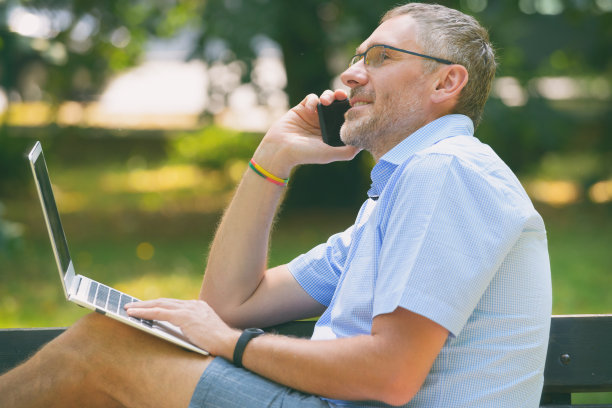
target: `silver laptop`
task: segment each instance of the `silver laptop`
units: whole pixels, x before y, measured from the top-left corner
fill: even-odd
[[[128,316],[124,308],[125,304],[139,300],[113,288],[76,273],[69,252],[67,242],[54,197],[42,149],[40,142],[36,142],[28,156],[35,181],[54,254],[66,299],[79,305],[166,340],[187,349],[207,356],[208,352],[194,345],[188,341],[179,328],[167,322],[139,319]]]

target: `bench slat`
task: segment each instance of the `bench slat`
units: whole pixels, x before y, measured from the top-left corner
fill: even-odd
[[[41,347],[63,332],[65,328],[20,328],[16,329],[0,329],[0,374],[16,366],[33,354]]]
[[[559,392],[597,392],[612,391],[612,315],[569,315],[567,316],[554,316],[551,322],[551,330],[546,364],[544,392],[550,393]]]
[[[612,343],[612,315],[569,315],[565,316],[552,316],[550,338],[544,376],[544,385],[542,399],[542,408],[565,408],[578,407],[571,404],[571,394],[578,392],[612,392],[612,354],[610,350]],[[17,365],[33,354],[42,346],[63,332],[65,328],[27,328],[23,329],[0,329],[0,374]],[[270,332],[301,337],[310,337],[314,327],[314,321],[295,321],[265,329]],[[579,408],[593,408],[612,407],[612,403],[603,405],[580,405]]]

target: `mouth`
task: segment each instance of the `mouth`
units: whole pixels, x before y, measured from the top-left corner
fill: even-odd
[[[363,101],[351,101],[351,107],[356,107],[363,106],[371,104],[371,102]]]
[[[356,108],[373,104],[375,99],[373,92],[367,92],[363,90],[357,90],[352,93],[349,98],[350,104],[352,108]]]
[[[373,105],[375,101],[375,93],[371,90],[369,91],[362,88],[355,88],[350,91],[349,97],[349,101],[351,106],[350,113],[346,117],[347,120],[357,118],[355,115],[362,116],[356,112],[365,111],[369,108],[366,107]]]

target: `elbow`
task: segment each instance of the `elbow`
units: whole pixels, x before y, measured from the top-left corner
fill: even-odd
[[[389,405],[394,406],[401,406],[406,404],[411,401],[417,391],[414,391],[409,388],[402,388],[388,387],[384,392],[384,393],[379,400]]]
[[[240,315],[235,311],[236,307],[233,307],[225,302],[220,301],[211,296],[206,296],[202,290],[198,299],[208,304],[214,311],[221,320],[231,327],[237,327],[236,316]]]
[[[375,399],[392,406],[399,406],[404,405],[411,401],[419,390],[422,383],[419,383],[409,376],[398,374],[400,375],[390,375],[386,376],[384,383],[378,390],[376,394]]]
[[[218,302],[214,303],[209,301],[204,300],[214,311],[221,320],[227,325],[233,328],[243,328],[250,327],[248,319],[250,315],[248,309],[242,308],[239,306]]]
[[[227,305],[219,304],[211,304],[207,302],[217,315],[224,323],[233,328],[237,328],[241,327],[240,313],[236,311],[236,309],[231,307]]]
[[[224,294],[214,293],[209,287],[208,289],[203,285],[199,295],[199,300],[206,302],[225,323],[233,327],[237,316],[239,316],[239,312],[240,304],[238,304],[229,296],[224,296]]]

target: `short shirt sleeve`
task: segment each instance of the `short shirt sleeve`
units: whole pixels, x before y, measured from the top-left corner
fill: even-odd
[[[477,305],[497,269],[521,233],[523,221],[513,205],[507,187],[451,155],[429,154],[415,157],[399,169],[387,186],[389,191],[381,197],[388,211],[383,215],[380,224],[381,247],[373,309],[374,316],[392,312],[399,306],[424,316],[448,329],[452,335],[458,335]]]
[[[288,264],[288,267],[293,276],[306,292],[318,302],[325,306],[329,306],[337,286],[346,259],[352,236],[353,226],[343,232],[331,236],[326,242],[315,247],[308,252],[297,257]]]

